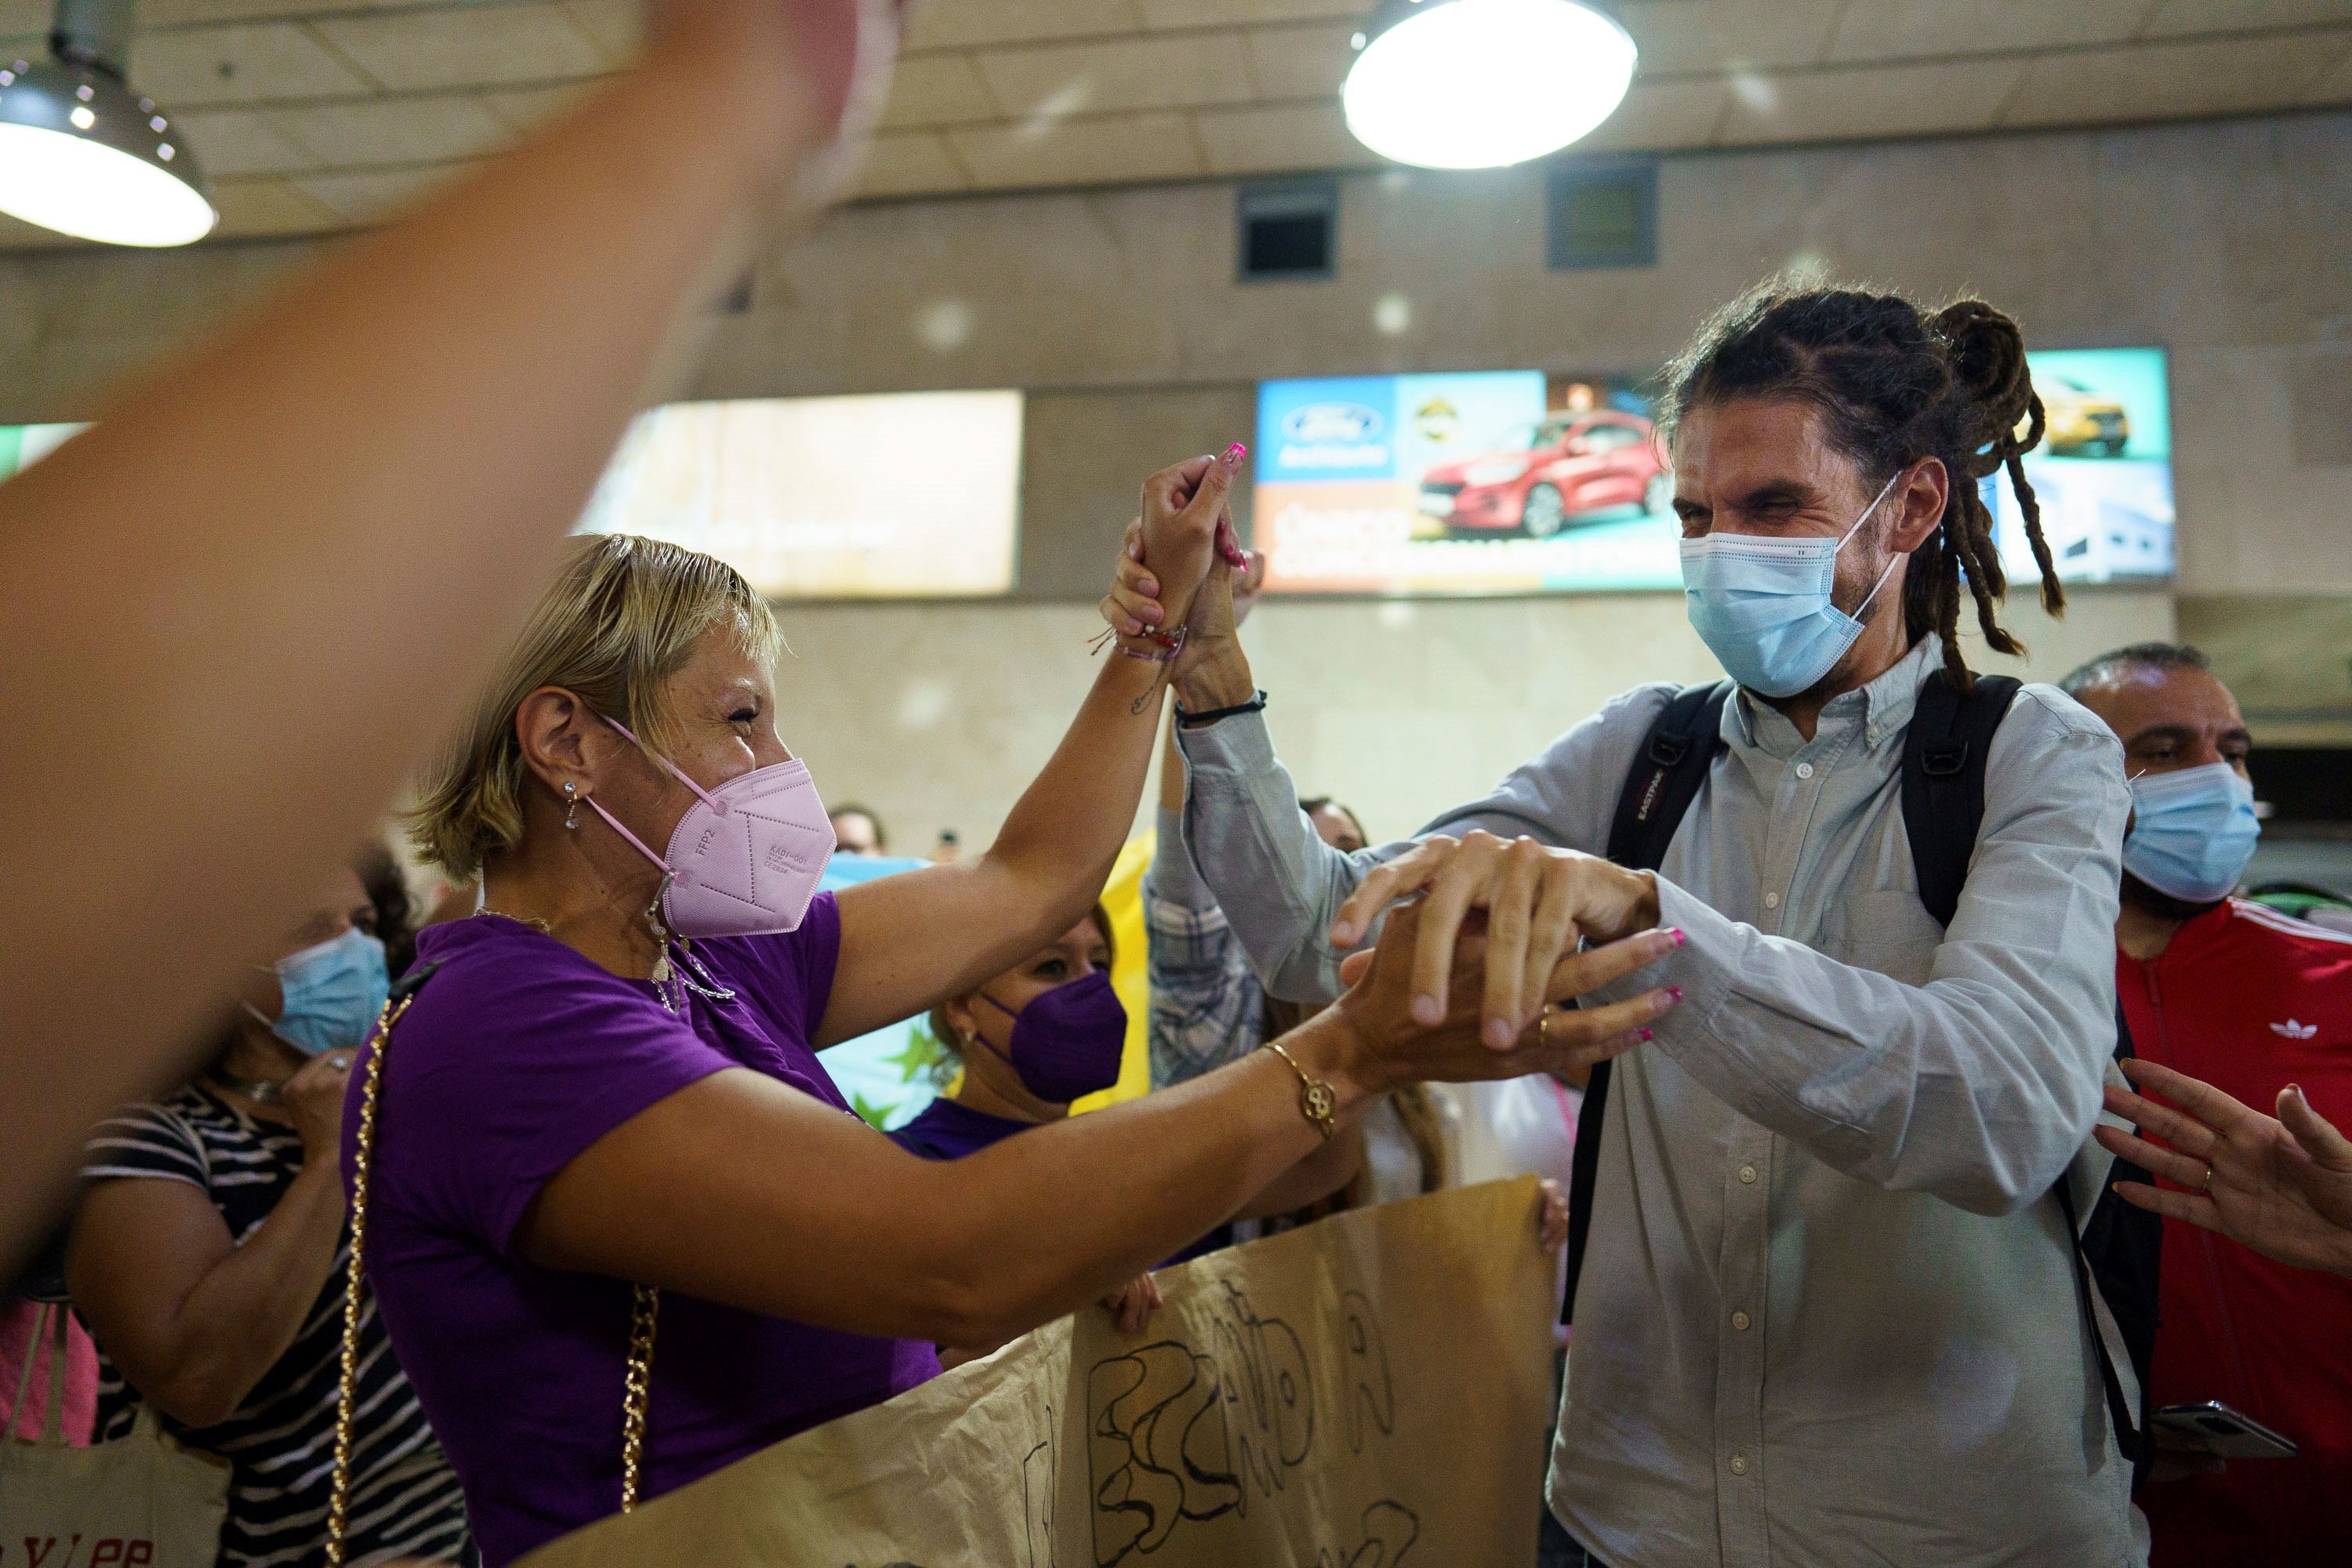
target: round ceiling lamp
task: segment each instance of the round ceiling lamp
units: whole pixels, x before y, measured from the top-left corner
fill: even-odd
[[[1358,55],[1342,87],[1343,106],[1349,131],[1370,149],[1397,162],[1436,168],[1497,168],[1556,152],[1590,133],[1616,110],[1631,86],[1637,47],[1618,21],[1580,0],[1384,0],[1357,39]]]
[[[129,0],[59,0],[51,38],[52,61],[0,63],[0,212],[79,238],[125,246],[164,247],[189,244],[209,233],[218,221],[195,159],[167,117],[127,85],[123,73],[129,30]]]

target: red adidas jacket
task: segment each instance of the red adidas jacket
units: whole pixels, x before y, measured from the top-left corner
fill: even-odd
[[[2220,1399],[2299,1443],[2294,1460],[2231,1460],[2225,1474],[2145,1487],[2137,1498],[2154,1529],[2152,1568],[2279,1568],[2352,1560],[2352,1280],[2276,1264],[2226,1238],[2179,1221],[2165,1221],[2159,1326],[2150,1384],[2155,1406]],[[2278,1090],[2295,1082],[2323,1116],[2352,1130],[2352,940],[2235,899],[2186,924],[2153,963],[2118,954],[2118,994],[2137,1055],[2210,1083],[2252,1107],[2273,1114]]]

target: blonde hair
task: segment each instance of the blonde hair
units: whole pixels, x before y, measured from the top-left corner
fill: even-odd
[[[940,1051],[930,1066],[934,1079],[943,1089],[961,1068],[965,1044],[948,1017],[946,999],[942,999],[931,1011],[926,1021],[929,1034]],[[1117,942],[1111,918],[1104,905],[1098,901],[1087,915],[1103,940],[1106,948],[1105,973],[1116,968]]]
[[[664,749],[668,731],[667,684],[687,662],[698,639],[715,626],[729,626],[744,655],[772,665],[783,647],[771,607],[732,567],[711,556],[656,540],[625,533],[580,537],[454,742],[421,780],[418,804],[404,816],[407,833],[421,857],[455,880],[478,878],[486,858],[520,843],[529,772],[516,731],[515,713],[530,692],[551,685],[572,691],[599,713],[621,720],[651,748]]]

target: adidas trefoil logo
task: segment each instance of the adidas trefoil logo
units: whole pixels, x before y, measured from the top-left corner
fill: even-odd
[[[2317,1032],[2317,1026],[2302,1023],[2291,1017],[2284,1023],[2272,1023],[2269,1026],[2273,1032],[2287,1038],[2301,1040],[2313,1038]]]

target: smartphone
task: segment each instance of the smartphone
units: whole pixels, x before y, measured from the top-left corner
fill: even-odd
[[[2168,1405],[2155,1411],[2154,1423],[2192,1447],[2226,1458],[2292,1458],[2300,1452],[2295,1443],[2225,1404],[2210,1402]]]

